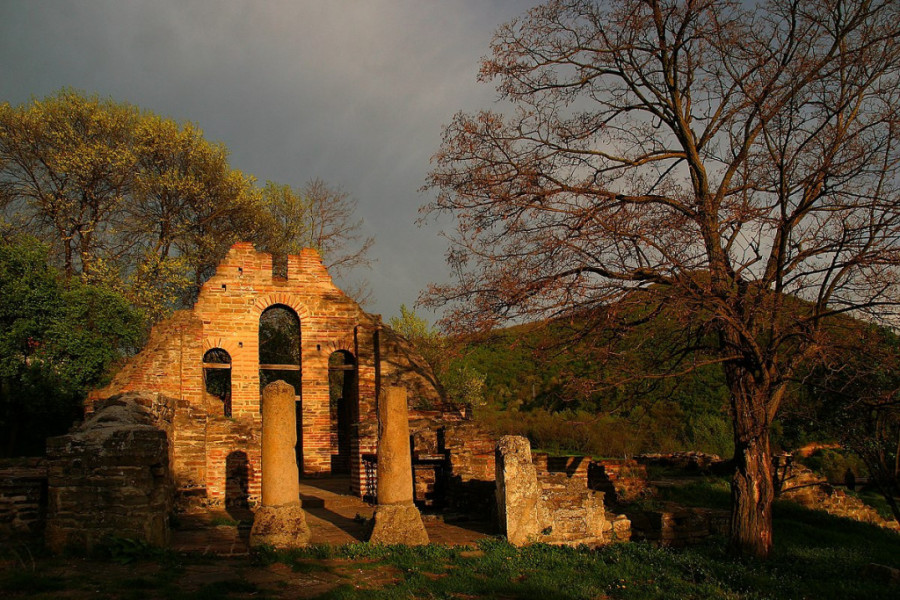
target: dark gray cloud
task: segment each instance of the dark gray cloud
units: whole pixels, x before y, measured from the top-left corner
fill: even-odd
[[[418,207],[429,199],[419,191],[428,170],[429,158],[439,145],[441,127],[457,111],[488,107],[496,95],[490,86],[475,83],[479,57],[487,53],[493,30],[537,2],[470,0],[337,0],[333,1],[167,0],[87,0],[83,1],[7,0],[0,4],[0,100],[17,104],[71,86],[135,104],[161,114],[197,123],[211,140],[224,142],[232,152],[232,165],[261,179],[298,185],[316,176],[341,187],[357,199],[367,234],[376,236],[376,264],[369,275],[375,294],[374,311],[389,316],[397,313],[400,303],[412,304],[426,283],[447,278],[443,258],[446,247],[435,226],[421,229],[415,225]]]

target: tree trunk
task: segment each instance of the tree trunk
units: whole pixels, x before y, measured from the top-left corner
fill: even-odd
[[[732,550],[740,555],[756,557],[762,559],[768,558],[773,544],[772,506],[775,486],[769,436],[768,408],[772,390],[761,384],[741,365],[732,364],[725,367],[726,377],[731,388],[735,449],[734,461],[735,471],[732,478],[731,495],[730,545]]]
[[[769,445],[769,433],[766,429],[757,435],[735,440],[735,471],[732,479],[731,494],[732,503],[731,514],[731,546],[737,553],[765,559],[771,552],[773,540],[772,529],[772,505],[774,497],[774,485],[771,453]]]

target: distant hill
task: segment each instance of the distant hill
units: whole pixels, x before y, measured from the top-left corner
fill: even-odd
[[[684,376],[649,380],[634,377],[638,373],[661,372],[668,363],[677,371],[688,368],[695,357],[687,356],[678,361],[669,354],[670,342],[690,329],[669,314],[654,315],[626,336],[600,329],[573,341],[573,335],[586,327],[586,317],[521,325],[495,331],[481,338],[456,339],[453,369],[465,368],[485,375],[484,405],[475,409],[476,418],[497,432],[526,434],[536,446],[549,450],[621,457],[647,451],[669,451],[695,449],[727,456],[733,452],[730,421],[727,415],[728,393],[720,365],[700,367]]]

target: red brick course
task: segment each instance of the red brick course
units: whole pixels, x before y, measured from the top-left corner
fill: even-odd
[[[259,498],[260,411],[259,318],[266,309],[278,305],[289,307],[299,317],[301,348],[301,389],[298,393],[302,417],[302,472],[308,476],[330,474],[333,454],[338,452],[336,431],[329,397],[328,358],[334,351],[346,351],[356,358],[358,408],[356,421],[351,426],[351,479],[354,492],[365,489],[365,470],[360,455],[375,451],[375,402],[380,382],[406,385],[412,406],[440,404],[443,396],[426,364],[405,340],[382,325],[380,316],[368,314],[335,286],[315,249],[305,249],[297,256],[288,256],[287,279],[272,276],[272,255],[256,251],[251,243],[235,243],[214,274],[203,286],[192,310],[179,311],[153,328],[147,347],[124,366],[109,386],[91,393],[87,408],[89,412],[94,401],[128,391],[153,391],[177,399],[172,437],[174,478],[179,489],[205,488],[208,501],[221,504],[226,494],[226,460],[231,453],[244,452],[249,462],[249,498],[252,503]],[[231,357],[231,417],[225,417],[221,400],[205,392],[202,355],[212,348],[223,348]]]

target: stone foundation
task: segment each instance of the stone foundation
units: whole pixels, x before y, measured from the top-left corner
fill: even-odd
[[[659,510],[640,510],[629,513],[633,539],[648,541],[665,547],[681,547],[699,543],[712,534],[728,535],[729,511],[698,508],[687,508],[673,505],[667,508]]]
[[[43,533],[46,520],[48,468],[45,458],[21,458],[19,459],[5,459],[0,462],[0,537],[7,539],[38,536]]]
[[[147,406],[120,398],[100,407],[89,419],[70,434],[49,439],[47,444],[48,462],[48,517],[45,537],[47,545],[52,551],[59,552],[67,549],[90,551],[111,536],[140,540],[155,546],[165,546],[169,539],[169,515],[173,505],[174,493],[169,470],[169,448],[166,432],[158,427],[159,414],[154,415]]]

